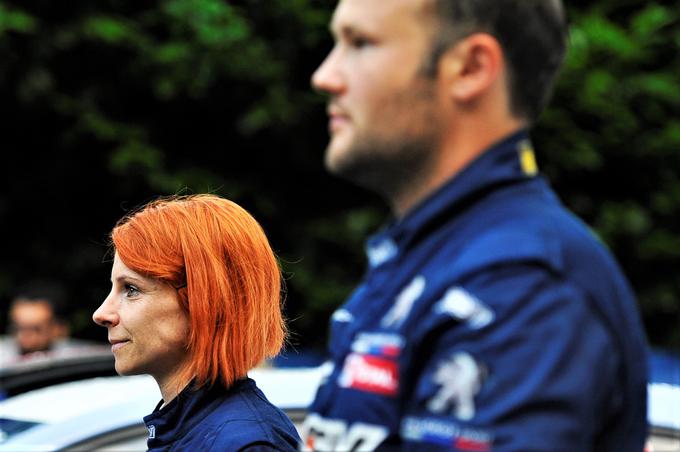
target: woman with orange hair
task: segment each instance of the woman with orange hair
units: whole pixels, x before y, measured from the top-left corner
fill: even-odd
[[[285,414],[270,403],[246,373],[266,358],[278,354],[285,337],[285,326],[281,312],[281,274],[273,252],[261,227],[246,211],[231,201],[212,195],[194,195],[158,199],[120,220],[111,233],[114,256],[111,276],[112,290],[92,316],[96,323],[107,328],[117,372],[122,375],[149,373],[158,383],[163,398],[153,413],[143,418],[149,431],[148,450],[296,450],[299,439],[295,428]]]

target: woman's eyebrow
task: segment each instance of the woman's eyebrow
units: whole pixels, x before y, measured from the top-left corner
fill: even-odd
[[[141,283],[144,283],[144,281],[134,276],[125,274],[119,276],[115,278],[115,282],[122,282],[128,280],[130,280]],[[113,279],[112,282],[114,282]]]

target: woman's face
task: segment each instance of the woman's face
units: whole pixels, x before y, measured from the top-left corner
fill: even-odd
[[[187,365],[189,358],[187,347],[189,328],[189,319],[179,304],[179,296],[175,288],[160,280],[143,276],[128,268],[120,259],[116,252],[111,275],[112,289],[102,304],[93,314],[93,320],[98,324],[108,329],[108,337],[115,360],[116,371],[122,375],[151,374],[160,385],[171,382]]]

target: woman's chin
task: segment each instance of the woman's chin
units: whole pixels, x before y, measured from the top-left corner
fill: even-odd
[[[119,376],[129,376],[142,374],[143,372],[138,371],[136,370],[132,367],[124,363],[117,360],[115,363],[115,369]]]

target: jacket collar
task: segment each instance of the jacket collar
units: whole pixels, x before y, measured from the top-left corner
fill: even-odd
[[[251,379],[243,379],[235,382],[229,389],[225,389],[221,384],[216,384],[211,387],[206,386],[196,389],[193,382],[186,387],[169,403],[161,408],[163,401],[161,400],[151,414],[143,418],[149,434],[147,444],[149,449],[162,447],[180,439],[189,432],[209,414],[215,410],[229,393],[236,392],[243,386],[251,383]]]
[[[449,218],[461,210],[473,200],[496,187],[531,178],[537,175],[537,169],[531,143],[527,131],[522,129],[493,145],[457,174],[398,221],[393,220],[380,232],[369,238],[365,247],[370,267],[376,267],[395,258],[421,236],[424,231],[443,217]]]

